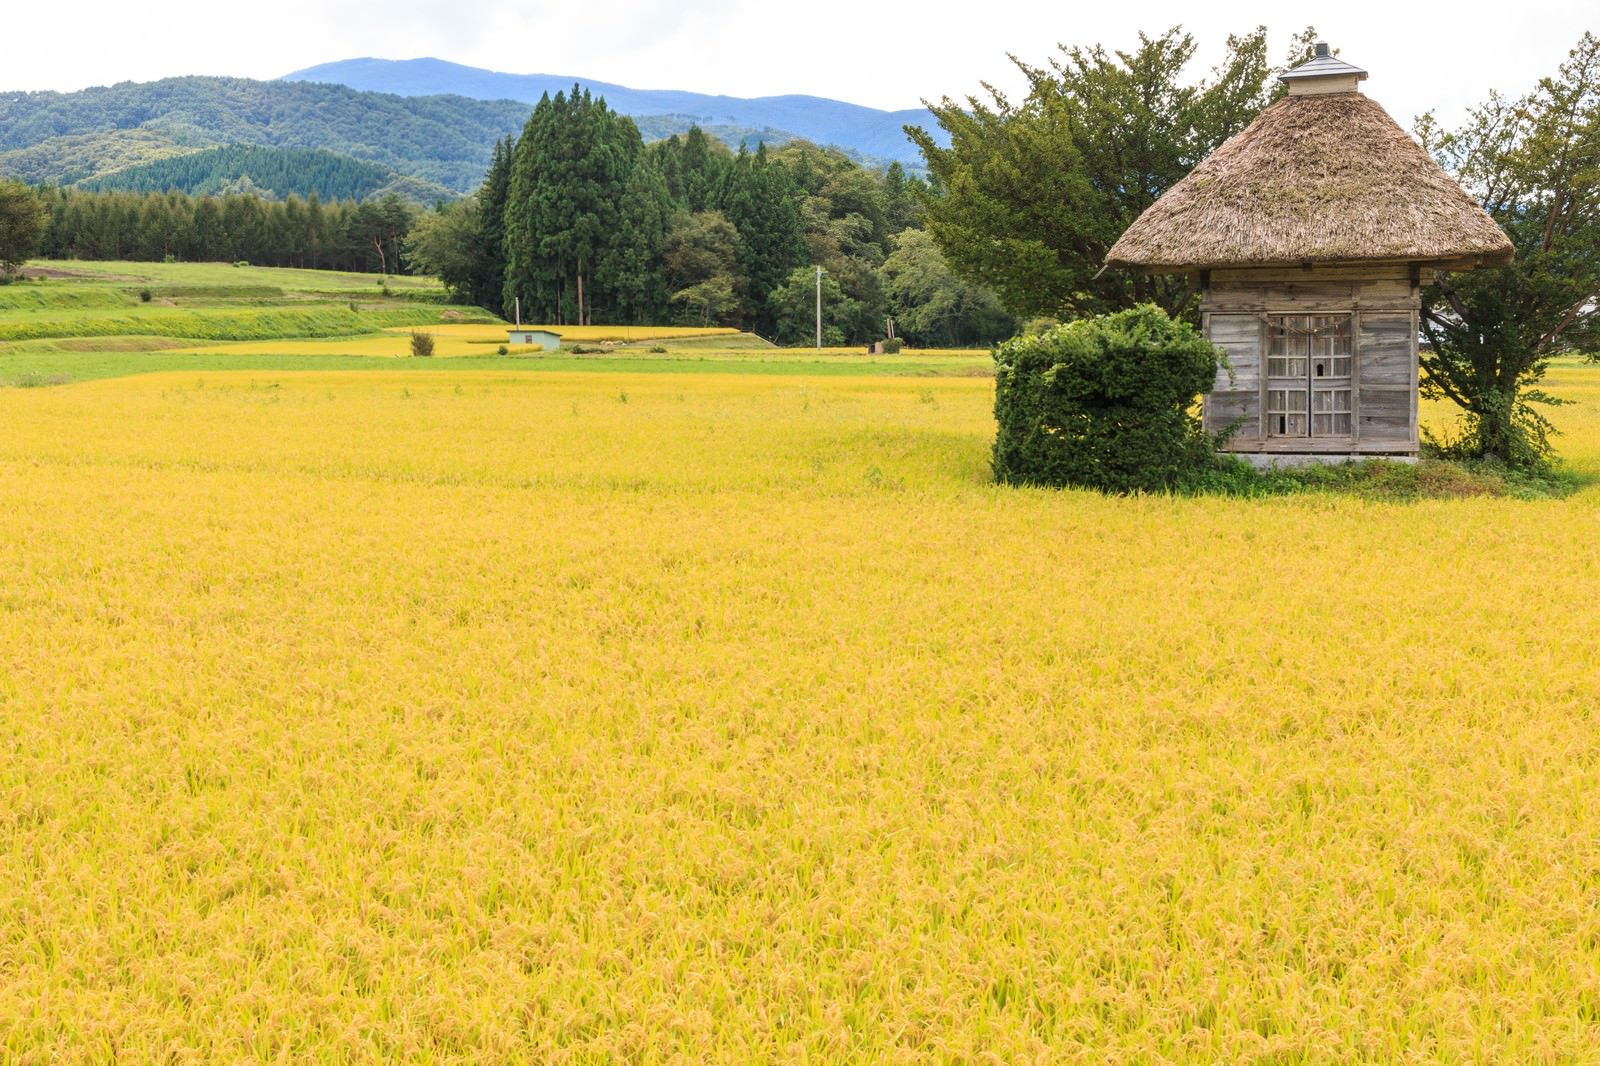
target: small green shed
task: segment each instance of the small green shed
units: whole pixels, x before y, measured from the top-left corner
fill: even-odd
[[[1331,55],[1327,45],[1318,43],[1315,58],[1281,76],[1289,91],[1170,189],[1128,228],[1106,256],[1106,265],[1156,273],[1189,273],[1201,290],[1203,332],[1227,352],[1233,373],[1221,372],[1204,408],[1207,431],[1235,430],[1226,447],[1256,463],[1334,461],[1373,456],[1414,457],[1418,454],[1418,382],[1419,288],[1433,272],[1505,265],[1514,255],[1510,239],[1386,112],[1358,89],[1368,73]]]
[[[544,350],[557,350],[560,346],[561,338],[559,334],[549,330],[519,327],[515,327],[509,330],[508,344],[514,346],[538,346]]]

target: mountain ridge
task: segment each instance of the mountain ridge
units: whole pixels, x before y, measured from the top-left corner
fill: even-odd
[[[680,116],[711,125],[768,130],[919,168],[922,158],[902,130],[905,125],[919,125],[941,135],[930,112],[923,108],[887,111],[825,97],[797,94],[748,98],[673,90],[639,89],[577,76],[544,74],[517,74],[486,70],[431,57],[402,60],[362,57],[316,65],[284,75],[281,81],[336,84],[355,89],[399,96],[455,95],[480,100],[514,100],[533,105],[543,94],[569,90],[576,84],[605,99],[611,110],[634,117]]]

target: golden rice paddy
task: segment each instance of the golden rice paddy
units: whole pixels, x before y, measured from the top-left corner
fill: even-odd
[[[1457,500],[1394,504],[1318,495],[1257,501],[1145,498],[1002,489],[988,483],[991,381],[601,373],[163,373],[0,394],[0,1061],[572,1062],[931,1061],[1594,1062],[1600,1023],[1600,486],[1559,501]],[[1564,452],[1584,476],[1600,477],[1600,369],[1572,365],[1553,376]]]
[[[564,342],[596,342],[609,341],[629,343],[656,340],[739,336],[740,330],[728,327],[594,325],[586,326],[529,324],[520,328],[557,332]],[[505,343],[509,327],[503,324],[484,325],[465,323],[452,323],[429,328],[436,336],[492,343]]]

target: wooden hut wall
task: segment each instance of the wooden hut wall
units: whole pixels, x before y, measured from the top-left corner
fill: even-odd
[[[1415,311],[1362,311],[1356,320],[1356,347],[1359,360],[1357,434],[1364,441],[1412,442],[1417,439],[1417,395],[1415,339],[1418,328]]]
[[[1271,316],[1301,314],[1350,314],[1353,339],[1354,429],[1350,441],[1355,451],[1414,451],[1417,438],[1417,379],[1416,342],[1419,302],[1408,264],[1322,267],[1306,270],[1285,267],[1213,270],[1202,308],[1205,333],[1227,352],[1234,376],[1221,371],[1205,406],[1205,428],[1214,434],[1239,421],[1230,445],[1237,450],[1324,451],[1331,438],[1269,438],[1261,421],[1268,322]]]

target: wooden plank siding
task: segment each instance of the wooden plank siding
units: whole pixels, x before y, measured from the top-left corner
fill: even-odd
[[[1213,280],[1213,286],[1202,302],[1202,310],[1213,313],[1234,312],[1284,313],[1349,312],[1355,310],[1408,310],[1417,306],[1417,300],[1408,280],[1393,280],[1235,283],[1222,287]]]
[[[1232,451],[1289,454],[1415,454],[1417,449],[1417,337],[1419,298],[1407,264],[1323,267],[1303,271],[1292,268],[1213,269],[1201,306],[1205,334],[1225,350],[1234,369],[1234,380],[1220,372],[1205,407],[1205,429],[1219,433],[1237,419],[1243,420],[1226,447]],[[1352,342],[1351,436],[1347,437],[1273,437],[1266,432],[1266,333],[1270,316],[1313,314],[1350,315]]]
[[[1263,328],[1260,316],[1255,314],[1213,314],[1205,315],[1204,326],[1210,339],[1226,352],[1232,372],[1220,368],[1212,392],[1208,395],[1204,410],[1204,425],[1207,433],[1218,434],[1238,423],[1233,437],[1258,438],[1261,434],[1261,398],[1263,359]]]
[[[1364,440],[1412,442],[1417,439],[1415,419],[1416,367],[1414,313],[1408,312],[1362,312],[1356,343],[1361,354],[1359,385],[1359,436]]]

